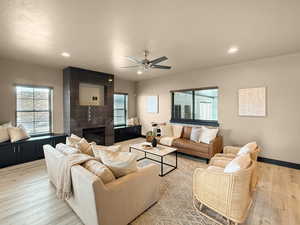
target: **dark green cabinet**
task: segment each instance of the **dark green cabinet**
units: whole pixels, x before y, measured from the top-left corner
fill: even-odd
[[[7,142],[0,144],[0,168],[4,167],[32,161],[44,158],[43,146],[48,144],[54,147],[59,143],[65,143],[66,139],[66,135],[59,135],[49,135],[34,137],[14,143]]]

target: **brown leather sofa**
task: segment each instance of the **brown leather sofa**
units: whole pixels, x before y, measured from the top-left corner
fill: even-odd
[[[207,164],[211,158],[216,154],[222,152],[223,146],[223,139],[221,135],[219,135],[213,140],[208,144],[191,141],[190,139],[192,127],[190,126],[183,126],[183,127],[180,138],[177,138],[172,141],[172,146],[178,149],[178,152],[181,152],[190,155],[200,157],[207,159]]]

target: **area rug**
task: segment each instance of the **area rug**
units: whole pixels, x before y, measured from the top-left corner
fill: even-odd
[[[188,156],[182,154],[178,154],[178,168],[167,175],[161,178],[160,195],[160,200],[154,205],[133,221],[130,225],[218,225],[214,221],[200,214],[193,206],[192,189],[192,177],[195,169],[201,167],[206,167],[205,161],[200,159]],[[209,214],[213,216],[214,219],[216,219],[224,224],[227,224],[224,218],[216,213],[209,210]],[[176,157],[172,155],[167,157],[166,162],[170,163],[174,163]],[[141,160],[138,165],[143,166],[153,162],[149,160]],[[126,151],[127,147],[122,144],[122,148]],[[165,171],[168,171],[168,166],[164,167]]]

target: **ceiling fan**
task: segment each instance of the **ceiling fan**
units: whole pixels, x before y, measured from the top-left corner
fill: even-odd
[[[153,60],[150,60],[148,59],[149,51],[145,50],[144,53],[144,59],[140,60],[135,58],[136,57],[129,56],[125,57],[129,60],[135,63],[136,63],[136,65],[121,67],[122,68],[136,68],[141,67],[146,71],[153,68],[156,69],[171,69],[171,66],[158,65],[158,63],[160,63],[167,60],[168,58],[165,56],[163,56]],[[141,71],[138,71],[138,74],[141,74]]]

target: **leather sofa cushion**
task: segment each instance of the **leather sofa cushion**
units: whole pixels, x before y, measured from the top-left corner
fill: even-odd
[[[192,129],[192,127],[186,126],[184,126],[183,129],[182,134],[182,138],[190,140],[191,133]]]
[[[200,143],[193,142],[193,141],[182,138],[180,138],[173,140],[173,142],[172,146],[173,146],[177,148],[184,149],[189,149],[195,151],[203,152],[204,153],[208,153],[209,149],[209,145],[208,144]]]

